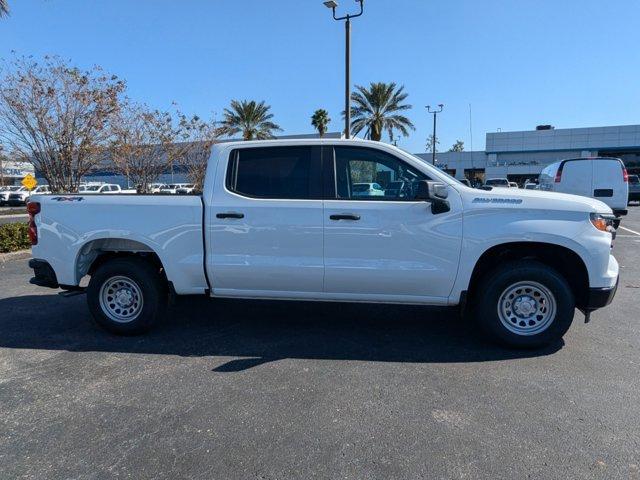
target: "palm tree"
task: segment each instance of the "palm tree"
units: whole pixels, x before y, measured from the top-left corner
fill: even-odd
[[[317,109],[311,118],[311,123],[314,128],[318,131],[320,137],[323,137],[327,130],[327,127],[331,119],[330,119],[327,111],[323,109]]]
[[[282,130],[278,125],[271,121],[273,115],[269,112],[270,106],[266,105],[264,101],[259,102],[243,100],[231,100],[230,109],[224,108],[224,119],[221,123],[220,134],[224,135],[231,136],[241,133],[244,140],[258,140],[274,138],[273,132]]]
[[[9,13],[9,9],[7,0],[0,0],[0,17],[7,16]]]
[[[396,83],[371,82],[369,89],[356,85],[356,91],[351,94],[351,99],[355,105],[351,107],[351,129],[354,135],[364,130],[366,137],[373,140],[380,141],[384,131],[388,132],[390,138],[393,138],[393,131],[397,130],[408,137],[408,129],[415,130],[414,124],[405,116],[398,113],[412,108],[411,105],[401,103],[407,98],[408,94],[403,92],[404,86],[396,87]]]

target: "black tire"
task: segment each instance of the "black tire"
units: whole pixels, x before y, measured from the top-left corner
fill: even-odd
[[[484,276],[475,293],[476,320],[484,331],[491,339],[508,347],[523,348],[538,348],[558,342],[568,330],[573,320],[575,309],[575,300],[572,290],[564,277],[552,268],[533,260],[521,260],[504,264]],[[520,316],[510,309],[518,299],[524,299],[527,307],[541,308],[540,315]],[[520,286],[520,292],[512,290],[515,295],[511,304],[510,295],[505,295],[505,302],[500,304],[500,297],[509,289],[518,289],[519,282],[532,282],[533,290]],[[536,288],[536,284],[543,287],[542,296],[548,293],[552,296],[552,302],[541,301],[541,292]],[[555,315],[546,315],[546,311],[552,311],[552,304],[555,303]],[[500,305],[504,305],[503,315],[499,314]],[[519,333],[512,331],[517,329]]]
[[[141,258],[116,258],[106,262],[97,268],[91,277],[87,290],[87,300],[90,311],[96,323],[107,331],[120,335],[136,335],[148,331],[161,317],[166,310],[168,296],[165,282],[158,268],[151,262]],[[118,309],[121,304],[116,302],[121,299],[114,297],[120,293],[125,294],[125,300],[122,304],[127,308]],[[124,316],[118,322],[115,318],[118,314]],[[105,295],[102,304],[103,286]]]

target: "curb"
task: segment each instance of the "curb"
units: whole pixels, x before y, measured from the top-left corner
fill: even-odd
[[[4,253],[0,253],[0,262],[5,262],[11,260],[25,259],[31,257],[31,252],[30,248],[25,250],[21,250],[13,252]]]

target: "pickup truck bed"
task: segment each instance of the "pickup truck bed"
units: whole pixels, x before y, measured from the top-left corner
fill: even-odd
[[[147,253],[157,255],[177,294],[204,294],[208,288],[204,270],[203,227],[203,206],[201,197],[196,195],[175,196],[126,194],[122,195],[56,195],[38,197],[43,209],[39,217],[39,241],[47,244],[47,260],[55,272],[59,285],[76,286],[99,255],[109,252]]]

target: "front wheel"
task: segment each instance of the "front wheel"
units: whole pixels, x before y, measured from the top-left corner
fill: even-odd
[[[505,264],[490,272],[479,285],[483,285],[482,290],[475,292],[478,321],[483,329],[490,337],[507,346],[522,348],[532,348],[545,346],[560,340],[568,330],[573,320],[575,305],[574,295],[566,279],[553,268],[535,261],[522,260]]]
[[[146,332],[153,326],[166,309],[167,295],[163,279],[158,269],[150,262],[137,258],[116,258],[101,265],[92,275],[87,290],[87,300],[90,311],[97,324],[110,332],[122,335],[133,335]]]

